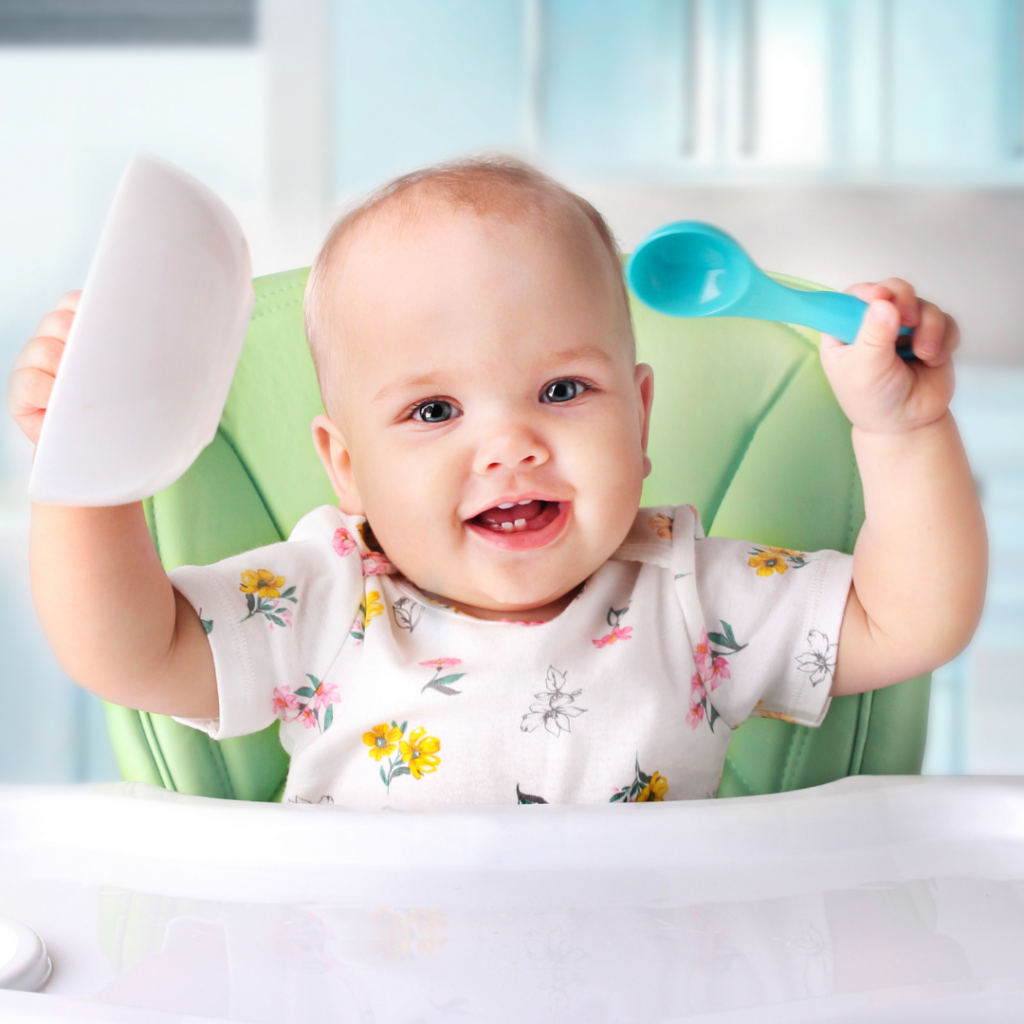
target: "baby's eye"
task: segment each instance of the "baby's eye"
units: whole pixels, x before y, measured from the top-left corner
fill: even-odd
[[[588,389],[582,381],[574,379],[562,379],[547,385],[542,393],[541,401],[551,403],[561,403],[570,401],[578,397]]]
[[[439,399],[433,399],[417,405],[412,413],[412,418],[425,423],[435,423],[446,422],[462,414],[451,402]]]

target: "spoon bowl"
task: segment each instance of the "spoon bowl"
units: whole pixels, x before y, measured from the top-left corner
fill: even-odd
[[[627,281],[638,298],[656,311],[678,317],[733,316],[800,324],[831,335],[848,344],[855,340],[868,304],[852,295],[829,291],[806,291],[781,284],[762,272],[733,238],[711,225],[696,221],[680,221],[661,227],[646,237],[635,250],[626,268]],[[897,349],[901,357],[912,358],[910,347]],[[899,333],[909,340],[913,329],[904,326]]]
[[[680,317],[719,315],[738,301],[749,287],[752,272],[758,272],[746,254],[731,238],[712,226],[698,222],[680,222],[662,227],[647,237],[637,249],[630,261],[628,273],[631,286],[641,300],[658,311]]]

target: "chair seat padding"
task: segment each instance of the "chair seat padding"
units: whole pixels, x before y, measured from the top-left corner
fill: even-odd
[[[644,505],[694,503],[709,535],[742,537],[760,543],[804,550],[828,548],[851,552],[863,518],[863,499],[847,422],[821,370],[815,331],[778,323],[736,318],[681,319],[664,316],[633,302],[639,358],[655,367],[656,394],[649,449],[654,469],[644,488]],[[307,270],[298,270],[257,279],[254,316],[216,439],[178,482],[146,503],[147,520],[165,568],[209,562],[287,537],[302,514],[335,498],[310,441],[310,420],[323,410],[303,329],[302,306]],[[822,784],[850,774],[908,774],[920,772],[924,749],[930,678],[925,676],[876,693],[837,698],[820,729],[753,717],[737,729],[730,744],[719,796],[750,795]],[[279,799],[289,764],[274,727],[252,736],[218,742],[165,717],[109,707],[108,719],[119,764],[125,779],[148,781],[180,792],[255,800]]]

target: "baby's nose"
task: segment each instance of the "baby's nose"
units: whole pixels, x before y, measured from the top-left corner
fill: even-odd
[[[473,469],[478,474],[490,473],[500,469],[521,470],[538,467],[549,461],[550,453],[543,439],[524,423],[505,423],[484,438],[477,449]]]

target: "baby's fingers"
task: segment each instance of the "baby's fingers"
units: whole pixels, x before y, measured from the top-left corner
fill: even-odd
[[[53,375],[33,366],[27,366],[13,369],[8,381],[7,397],[8,411],[32,443],[37,443],[46,409],[48,406],[55,379]]]
[[[902,325],[916,327],[921,321],[922,302],[917,295],[915,289],[905,280],[897,278],[889,278],[878,283],[882,288],[888,290],[890,294],[887,298],[894,304],[899,312]]]
[[[81,294],[76,291],[67,293],[59,299],[54,310],[45,316],[38,326],[34,335],[17,356],[7,382],[6,398],[8,410],[23,431],[33,443],[37,442],[54,383]]]
[[[900,313],[892,301],[880,298],[870,302],[854,344],[860,349],[870,351],[873,358],[881,359],[885,363],[890,362],[895,352],[897,338],[901,323]]]
[[[65,341],[54,335],[48,335],[36,334],[23,348],[17,357],[13,365],[14,370],[30,368],[42,370],[52,376],[56,375],[65,347]]]
[[[937,366],[946,363],[959,345],[960,338],[959,329],[955,320],[932,303],[922,301],[920,323],[915,329],[913,337],[913,350],[918,359],[930,366]]]
[[[900,278],[890,278],[878,283],[862,283],[851,287],[847,291],[869,304],[878,300],[884,300],[892,303],[899,312],[901,325],[915,327],[920,323],[922,303],[912,285]]]

